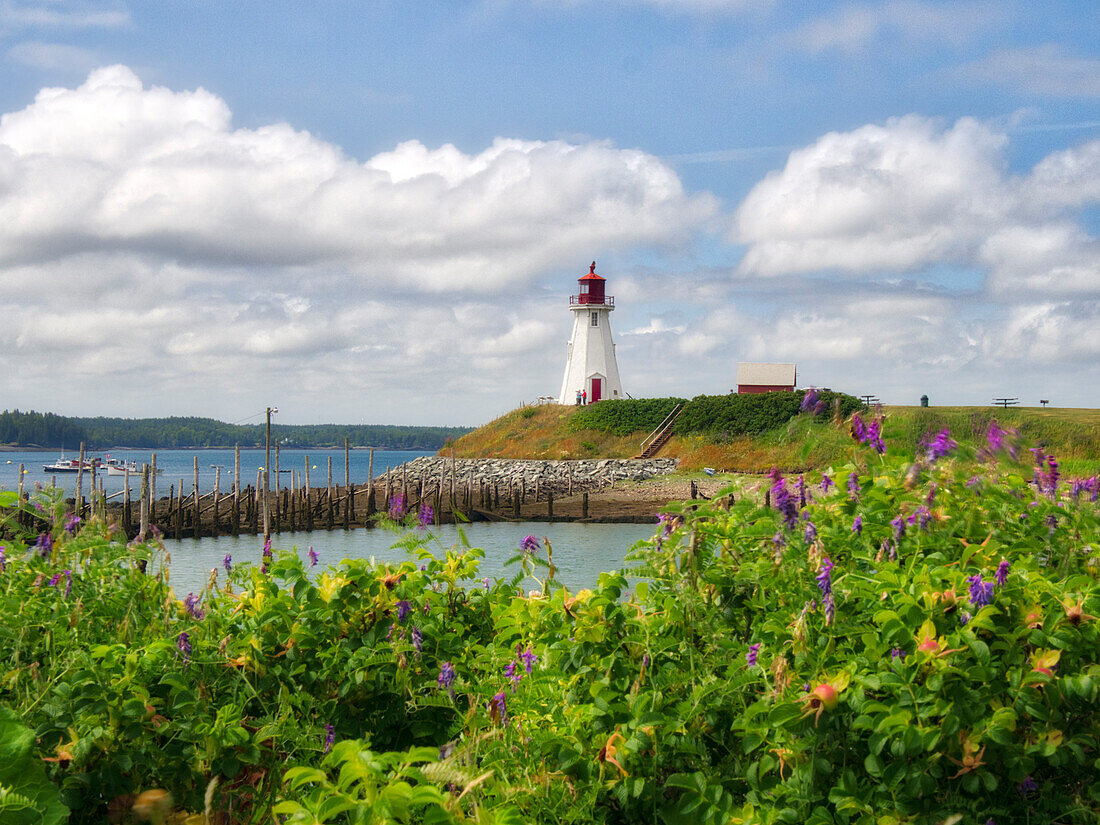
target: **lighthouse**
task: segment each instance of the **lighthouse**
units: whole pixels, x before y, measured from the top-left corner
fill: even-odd
[[[592,262],[588,273],[578,279],[578,294],[570,296],[570,310],[573,315],[573,331],[568,346],[567,362],[559,400],[560,404],[575,404],[579,393],[584,393],[586,404],[608,399],[622,399],[624,395],[616,360],[609,319],[614,307],[614,297],[606,295],[606,280],[595,272],[596,262]]]

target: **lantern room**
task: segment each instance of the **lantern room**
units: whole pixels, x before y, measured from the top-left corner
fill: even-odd
[[[571,305],[585,305],[590,304],[603,305],[607,303],[613,303],[613,297],[609,302],[605,293],[605,279],[595,272],[595,261],[590,264],[590,272],[578,279],[579,294],[571,297]]]

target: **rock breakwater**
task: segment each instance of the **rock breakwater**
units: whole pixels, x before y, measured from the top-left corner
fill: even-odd
[[[449,488],[452,478],[456,487],[495,486],[502,490],[520,487],[532,492],[537,489],[540,496],[551,493],[557,496],[602,489],[613,485],[617,481],[639,481],[675,472],[678,463],[676,459],[668,458],[638,459],[596,459],[561,461],[509,459],[469,459],[437,457],[420,457],[387,472],[376,479],[376,483],[399,485],[404,477],[407,484],[419,486],[422,478],[426,489]]]

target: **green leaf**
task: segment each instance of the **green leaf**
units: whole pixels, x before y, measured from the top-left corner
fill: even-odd
[[[4,796],[0,799],[0,822],[10,825],[58,825],[68,820],[69,810],[61,801],[59,789],[48,780],[42,763],[34,753],[35,736],[16,713],[7,707],[0,706],[0,788]]]

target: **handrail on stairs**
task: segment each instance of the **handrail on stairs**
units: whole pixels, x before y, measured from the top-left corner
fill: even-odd
[[[678,403],[675,407],[654,431],[649,434],[640,444],[640,452],[644,453],[649,443],[653,441],[670,423],[680,411],[682,404]]]

